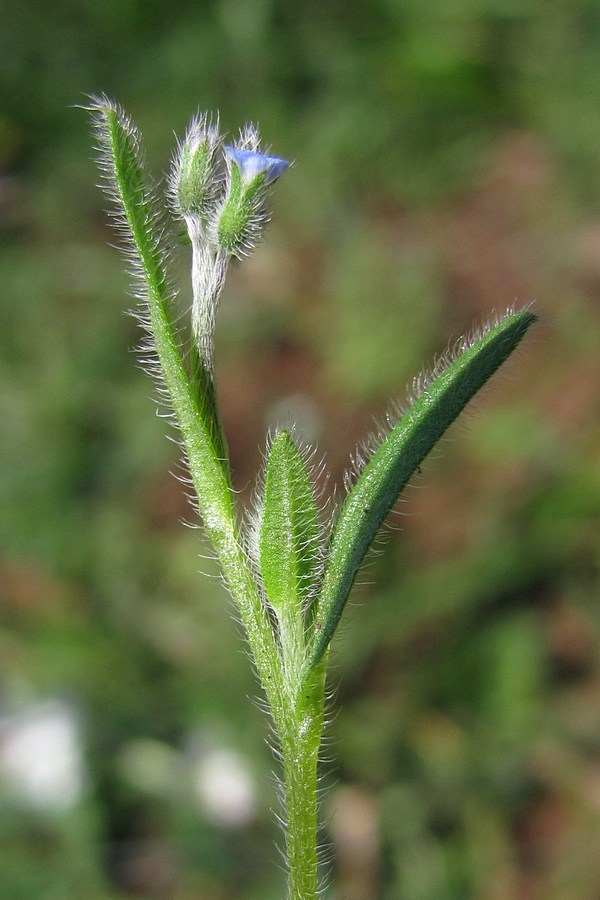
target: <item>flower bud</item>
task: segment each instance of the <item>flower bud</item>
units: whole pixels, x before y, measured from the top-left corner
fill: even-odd
[[[212,125],[205,114],[193,120],[173,162],[170,183],[171,194],[177,211],[184,217],[196,216],[205,221],[214,207],[220,185],[220,180],[217,172],[218,154],[221,144],[218,123]]]

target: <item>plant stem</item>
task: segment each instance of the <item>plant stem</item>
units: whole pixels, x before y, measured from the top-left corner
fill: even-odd
[[[284,711],[284,722],[276,722],[280,737],[284,779],[286,816],[286,851],[288,867],[288,900],[315,900],[318,896],[318,861],[317,846],[318,824],[318,758],[324,723],[324,692],[326,661],[320,663],[313,676],[297,697],[296,703]]]
[[[305,742],[297,737],[290,741],[286,740],[282,745],[287,815],[286,846],[288,862],[288,900],[312,900],[317,897],[318,881],[317,862],[317,755],[311,742],[308,747]]]

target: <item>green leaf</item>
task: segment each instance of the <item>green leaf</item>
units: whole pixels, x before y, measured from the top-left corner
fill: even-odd
[[[99,143],[101,166],[107,179],[106,190],[117,206],[125,229],[126,238],[131,238],[129,249],[137,261],[144,276],[160,294],[167,293],[165,272],[162,262],[158,236],[158,213],[153,204],[151,193],[143,167],[140,135],[132,121],[120,107],[105,97],[95,98],[90,109],[94,115],[94,124]]]
[[[259,538],[259,550],[262,579],[270,603],[276,612],[291,611],[300,621],[313,583],[319,559],[319,524],[312,486],[304,459],[287,430],[282,430],[273,443],[266,467],[262,515]]]
[[[461,351],[422,391],[417,399],[382,441],[361,473],[343,505],[331,535],[320,593],[313,619],[314,635],[307,665],[308,672],[318,663],[330,642],[341,615],[355,576],[373,539],[410,477],[425,457],[466,405],[514,350],[537,317],[527,310],[508,314],[500,321],[469,342],[461,342]]]

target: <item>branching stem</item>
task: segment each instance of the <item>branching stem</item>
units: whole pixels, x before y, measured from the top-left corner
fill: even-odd
[[[215,155],[222,141],[206,116],[196,120],[178,157],[171,187],[174,196],[185,199],[189,212],[182,211],[193,243],[191,346],[185,354],[169,313],[171,300],[158,216],[143,168],[140,137],[129,117],[107,97],[95,98],[91,104],[108,194],[114,203],[136,281],[136,294],[142,305],[142,323],[148,334],[159,377],[177,421],[204,529],[219,558],[226,583],[239,612],[256,669],[274,719],[284,778],[289,900],[316,900],[318,893],[318,760],[324,724],[325,680],[329,646],[357,571],[376,533],[415,469],[466,405],[516,347],[536,317],[529,310],[511,311],[446,358],[406,411],[372,451],[341,508],[325,548],[310,473],[292,437],[283,430],[273,442],[266,470],[257,553],[251,562],[248,549],[251,543],[239,524],[226,447],[218,411],[213,368],[213,339],[216,310],[231,253],[241,256],[253,246],[268,218],[263,205],[267,189],[288,166],[287,161],[259,153],[257,131],[248,128],[236,146],[225,148],[228,155],[226,197],[219,199],[220,180],[213,183]]]

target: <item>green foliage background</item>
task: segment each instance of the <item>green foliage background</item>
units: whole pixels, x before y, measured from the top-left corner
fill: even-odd
[[[44,8],[30,0],[6,0],[0,30],[0,227],[1,231],[0,488],[0,754],[11,724],[38,704],[61,702],[76,713],[87,773],[80,799],[60,812],[25,803],[7,775],[0,785],[0,882],[10,898],[280,898],[284,881],[273,860],[275,791],[262,714],[246,699],[256,691],[220,582],[197,575],[215,570],[198,533],[180,527],[180,518],[193,519],[180,484],[168,474],[178,459],[147,399],[152,389],[135,365],[136,324],[125,315],[127,282],[104,215],[82,102],[86,93],[105,92],[122,102],[146,135],[149,161],[158,175],[195,109],[219,109],[226,130],[255,119],[276,153],[297,161],[276,190],[274,220],[264,245],[228,282],[218,328],[218,384],[238,488],[248,499],[266,428],[291,416],[325,453],[338,485],[350,451],[421,366],[491,309],[534,299],[543,324],[407,493],[384,553],[366,570],[334,652],[331,789],[325,796],[326,832],[337,856],[332,898],[400,900],[593,900],[600,893],[600,542],[600,115],[600,4],[594,0],[445,0],[345,2],[60,0]],[[196,767],[214,747],[237,753],[252,775],[259,795],[249,822],[236,828],[211,819],[193,786]],[[186,249],[176,258],[186,298]]]

